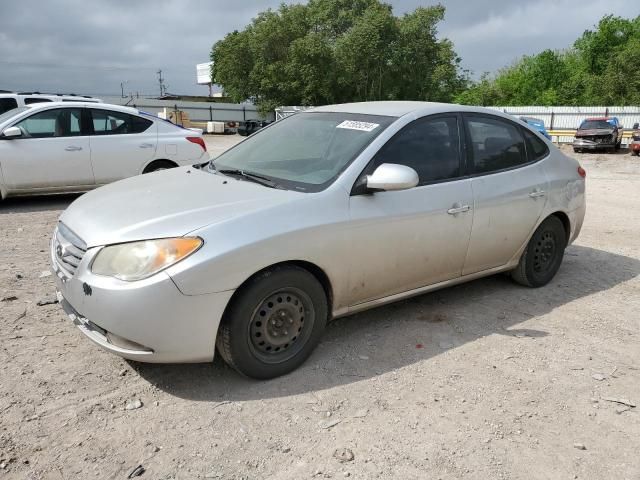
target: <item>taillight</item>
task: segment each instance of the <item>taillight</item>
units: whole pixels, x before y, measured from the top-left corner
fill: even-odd
[[[578,174],[583,178],[586,178],[586,172],[580,165],[577,170]]]
[[[197,144],[201,146],[206,153],[207,149],[207,148],[205,143],[202,137],[186,137],[187,140],[193,143]]]

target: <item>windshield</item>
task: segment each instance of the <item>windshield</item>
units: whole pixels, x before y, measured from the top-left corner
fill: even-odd
[[[21,113],[28,110],[30,108],[28,107],[20,107],[18,108],[12,109],[4,113],[0,114],[0,124],[1,124],[12,117]]]
[[[580,129],[611,129],[613,128],[612,124],[609,123],[605,120],[586,120],[581,124]]]
[[[293,115],[277,122],[266,128],[259,131],[212,161],[213,167],[217,170],[235,170],[268,178],[281,187],[311,192],[319,191],[327,187],[353,160],[365,147],[396,119],[395,117],[342,113],[308,112]]]

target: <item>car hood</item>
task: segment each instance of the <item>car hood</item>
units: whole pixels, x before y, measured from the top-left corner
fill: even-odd
[[[90,247],[147,239],[183,236],[204,226],[224,221],[299,198],[304,193],[270,188],[254,183],[189,167],[182,167],[134,177],[99,188],[80,197],[61,215],[60,220]]]
[[[579,130],[577,131],[575,136],[578,137],[594,136],[603,135],[609,135],[613,134],[615,130],[614,128],[609,128],[611,129],[593,129]]]

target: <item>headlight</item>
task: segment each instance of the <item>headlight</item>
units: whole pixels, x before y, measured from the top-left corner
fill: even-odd
[[[202,246],[203,240],[196,237],[181,237],[164,239],[141,241],[115,245],[104,247],[98,254],[94,260],[90,270],[95,274],[114,277],[124,281],[135,281],[147,278],[177,263],[196,251]]]

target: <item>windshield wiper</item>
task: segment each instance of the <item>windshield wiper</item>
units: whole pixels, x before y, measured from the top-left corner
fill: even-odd
[[[272,188],[277,188],[278,185],[275,182],[268,178],[257,174],[246,172],[242,170],[238,169],[216,169],[217,172],[227,175],[236,175],[248,180]]]

